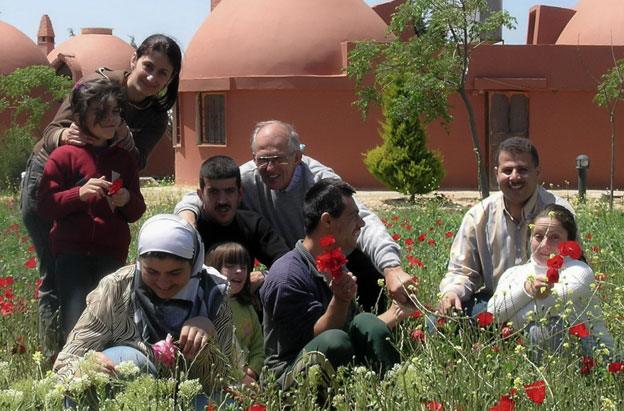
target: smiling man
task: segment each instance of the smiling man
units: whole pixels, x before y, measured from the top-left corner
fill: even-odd
[[[483,310],[494,290],[500,276],[507,268],[527,262],[529,255],[529,243],[528,222],[549,204],[555,203],[574,211],[569,203],[538,185],[540,169],[538,152],[534,145],[526,138],[512,137],[500,143],[497,156],[496,177],[501,192],[491,195],[474,206],[466,213],[452,245],[447,273],[440,285],[441,299],[438,310],[443,313],[451,309],[464,310],[469,315],[474,315]]]
[[[302,154],[299,136],[292,125],[276,120],[271,120],[258,123],[252,133],[251,146],[253,159],[240,167],[242,180],[244,208],[257,212],[269,221],[272,226],[282,237],[289,247],[294,247],[295,243],[304,237],[303,203],[305,194],[315,182],[325,178],[340,178],[332,169],[309,157]],[[365,223],[357,240],[357,246],[349,256],[349,268],[358,279],[359,302],[367,310],[373,310],[381,290],[377,281],[383,276],[391,296],[399,303],[410,304],[404,286],[411,284],[412,277],[401,268],[400,247],[394,242],[379,218],[356,199],[360,215]],[[197,207],[197,199],[187,195],[176,207],[175,212],[194,224]]]
[[[252,211],[238,209],[242,198],[241,178],[239,168],[231,158],[226,156],[213,156],[204,161],[200,169],[198,196],[201,201],[201,209],[196,223],[196,227],[203,240],[207,253],[218,244],[226,242],[238,242],[248,250],[252,259],[257,259],[268,267],[278,258],[290,250],[283,240],[263,217]]]

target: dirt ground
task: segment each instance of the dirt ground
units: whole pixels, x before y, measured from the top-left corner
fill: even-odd
[[[372,191],[362,190],[357,192],[357,196],[367,207],[377,210],[400,206],[406,206],[407,202],[408,196],[402,194],[394,191]],[[479,193],[475,191],[441,190],[422,196],[416,198],[425,198],[442,197],[452,203],[466,207],[473,205],[479,200]],[[147,187],[143,190],[146,200],[155,199],[164,194],[169,197],[174,196],[181,198],[186,192],[196,191],[196,187],[188,186],[153,186]],[[604,190],[589,190],[586,195],[588,199],[595,200],[608,198],[608,191]],[[578,193],[574,190],[556,190],[550,190],[559,196],[569,200],[575,199]],[[614,203],[615,207],[624,210],[623,191],[616,191],[614,194],[615,198]]]

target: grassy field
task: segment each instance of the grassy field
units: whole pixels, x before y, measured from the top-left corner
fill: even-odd
[[[403,359],[401,364],[382,377],[363,367],[341,368],[330,390],[325,407],[340,410],[459,410],[508,409],[512,401],[516,409],[566,409],[583,410],[624,409],[624,372],[609,372],[608,364],[598,352],[592,361],[580,357],[577,339],[569,334],[564,337],[564,348],[537,365],[529,360],[521,331],[516,331],[511,337],[503,338],[499,329],[466,327],[465,321],[449,319],[441,334],[419,336],[424,323],[422,317],[408,319],[397,328],[395,340]],[[36,292],[37,269],[30,241],[20,221],[17,196],[9,195],[1,198],[0,205],[0,409],[60,409],[64,392],[70,391],[78,400],[89,395],[99,396],[99,409],[187,409],[197,387],[179,374],[176,379],[128,378],[110,384],[97,375],[88,376],[72,384],[60,385],[48,373],[51,366],[41,358],[37,335]],[[449,248],[465,209],[444,199],[436,198],[409,204],[398,202],[380,212],[390,232],[403,248],[404,267],[420,280],[418,299],[422,313],[437,302],[437,286],[445,270]],[[624,340],[624,277],[623,270],[624,218],[621,211],[608,212],[603,203],[594,202],[586,206],[576,205],[581,234],[588,259],[600,280],[595,283],[595,291],[599,296],[607,325],[621,347]],[[240,408],[245,409],[255,403],[275,411],[289,406],[293,409],[316,409],[316,375],[312,371],[296,389],[286,393],[270,387],[258,392],[244,391],[240,397]],[[157,213],[170,211],[181,195],[180,190],[147,188],[145,194],[149,207],[143,219],[133,227],[133,234],[146,218]],[[540,406],[535,403],[543,390],[545,398]],[[130,259],[136,255],[134,243],[130,251]],[[588,365],[592,365],[589,373],[580,373]],[[221,409],[237,407],[223,405]]]

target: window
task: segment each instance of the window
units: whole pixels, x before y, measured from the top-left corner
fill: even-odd
[[[201,113],[200,132],[198,135],[198,144],[216,145],[226,145],[225,122],[225,94],[215,94],[201,93],[199,97],[199,113]]]

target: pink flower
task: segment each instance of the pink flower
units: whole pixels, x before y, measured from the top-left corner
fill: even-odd
[[[153,353],[156,361],[170,368],[174,365],[176,355],[178,348],[174,345],[173,341],[173,337],[169,334],[167,334],[166,339],[158,342],[152,345]]]

